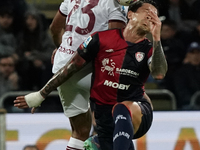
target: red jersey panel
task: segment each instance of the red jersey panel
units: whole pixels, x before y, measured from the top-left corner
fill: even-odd
[[[79,47],[78,51],[81,56],[88,62],[93,60],[93,72],[92,79],[91,92],[90,97],[98,104],[107,104],[112,105],[118,102],[127,100],[132,101],[139,101],[142,97],[144,92],[143,89],[144,83],[148,77],[150,72],[148,66],[148,61],[152,54],[152,45],[148,39],[146,39],[138,43],[132,43],[125,41],[123,37],[122,30],[118,29],[114,29],[95,33],[91,36]]]

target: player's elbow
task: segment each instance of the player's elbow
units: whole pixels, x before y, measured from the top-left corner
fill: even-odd
[[[152,74],[152,77],[157,80],[162,80],[165,76],[166,75],[160,74],[155,74],[157,75]]]
[[[56,34],[57,31],[55,26],[51,23],[49,27],[50,31],[52,35]]]
[[[157,80],[162,80],[165,76],[167,72],[167,64],[165,67],[152,69],[151,72],[152,77]]]

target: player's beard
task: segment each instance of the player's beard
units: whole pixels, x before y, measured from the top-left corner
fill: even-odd
[[[141,23],[138,24],[137,33],[138,35],[143,36],[149,33],[150,33],[149,23],[148,25],[144,25],[141,20]]]

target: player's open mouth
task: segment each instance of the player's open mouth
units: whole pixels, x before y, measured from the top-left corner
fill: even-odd
[[[142,23],[144,26],[148,26],[148,22],[147,21],[143,21]]]

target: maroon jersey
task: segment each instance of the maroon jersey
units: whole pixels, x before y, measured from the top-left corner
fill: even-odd
[[[115,29],[99,32],[98,32],[87,38],[87,40],[79,47],[78,52],[81,56],[84,59],[88,62],[93,60],[93,70],[91,90],[90,98],[100,105],[105,104],[113,105],[117,102],[126,101],[124,100],[135,101],[139,101],[143,96],[144,92],[143,88],[145,82],[149,75],[150,71],[148,65],[150,58],[152,54],[152,45],[148,39],[145,39],[137,43],[131,43],[124,40],[123,34],[121,29]]]

